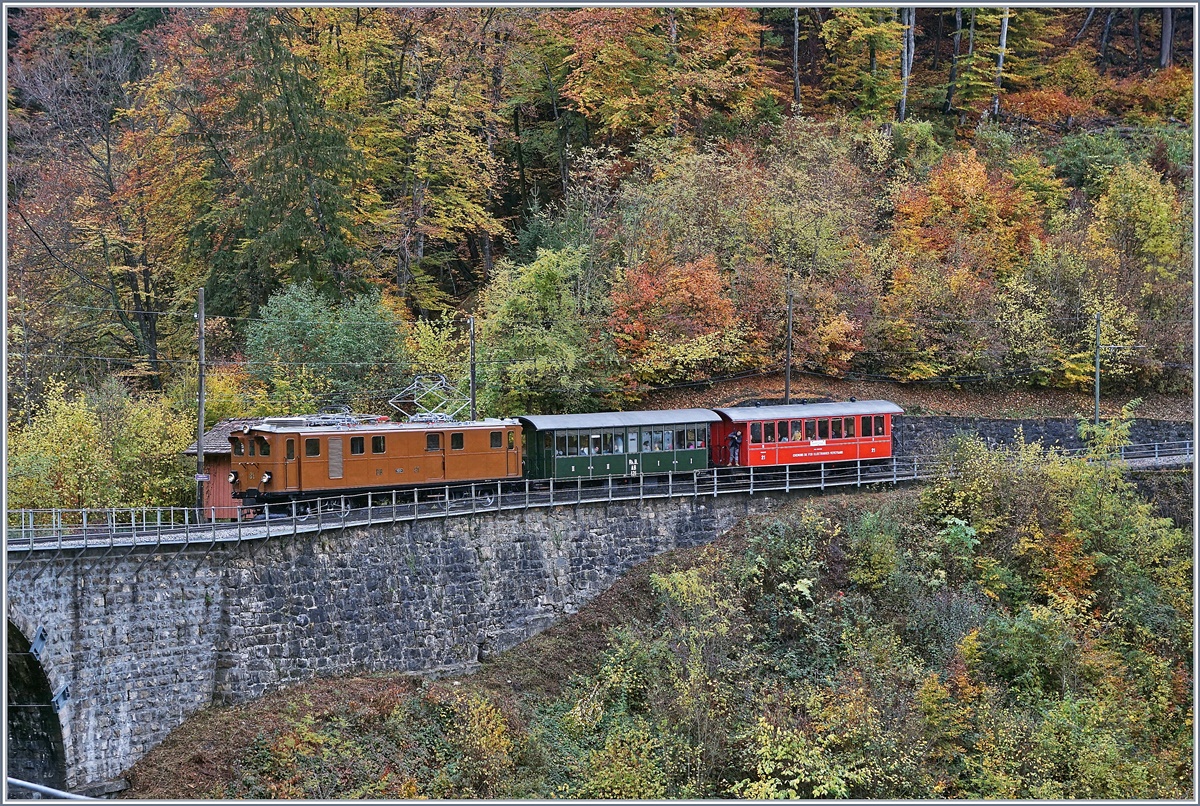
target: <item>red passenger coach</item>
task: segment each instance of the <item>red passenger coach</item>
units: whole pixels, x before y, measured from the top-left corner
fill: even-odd
[[[892,415],[903,414],[903,409],[890,401],[873,400],[869,401],[727,408],[713,409],[722,419],[712,426],[712,458],[714,466],[730,466],[730,435],[739,431],[741,438],[737,466],[771,466],[878,459],[892,457]]]

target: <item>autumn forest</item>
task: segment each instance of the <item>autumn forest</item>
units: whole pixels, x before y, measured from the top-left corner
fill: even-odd
[[[476,320],[481,411],[487,415],[633,407],[649,389],[781,369],[788,294],[794,299],[793,367],[802,372],[926,383],[1090,389],[1098,313],[1106,388],[1186,391],[1192,383],[1192,15],[1190,9],[978,8],[587,8],[10,9],[8,21],[7,373],[15,500],[80,505],[118,494],[132,504],[186,496],[187,483],[161,490],[162,473],[195,432],[198,288],[206,289],[207,418],[313,410],[332,403],[377,412],[418,373],[439,373],[465,389],[468,315]],[[74,434],[96,490],[22,488],[23,456],[61,431]],[[158,433],[163,456],[131,455],[118,441]],[[119,494],[117,479],[142,478]]]

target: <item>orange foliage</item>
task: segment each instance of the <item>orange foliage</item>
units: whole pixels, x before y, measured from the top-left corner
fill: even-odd
[[[1081,98],[1069,96],[1060,89],[1036,89],[1006,95],[1004,104],[1007,110],[1041,123],[1060,124],[1069,117],[1080,119],[1086,118],[1096,113],[1095,106]]]
[[[738,321],[734,303],[723,295],[725,285],[713,257],[705,256],[682,265],[676,264],[660,250],[654,250],[646,260],[626,272],[624,283],[614,287],[612,294],[613,311],[610,318],[610,324],[622,354],[629,357],[641,356],[650,335],[655,332],[671,340],[682,340],[733,328]]]
[[[969,268],[986,278],[1006,275],[1030,249],[1032,240],[1045,238],[1041,225],[1042,211],[1032,195],[1015,184],[1007,172],[990,173],[973,149],[965,153],[950,153],[931,173],[926,185],[906,188],[896,200],[893,236],[898,247],[911,254],[931,255],[949,263]]]

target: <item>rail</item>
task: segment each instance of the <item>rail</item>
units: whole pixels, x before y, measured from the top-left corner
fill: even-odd
[[[881,461],[758,468],[718,468],[627,477],[562,480],[529,480],[468,483],[325,497],[306,502],[230,508],[209,507],[199,519],[196,508],[162,508],[83,510],[15,510],[8,513],[6,546],[10,573],[36,552],[76,553],[87,549],[130,553],[139,548],[200,547],[210,551],[216,546],[327,530],[601,502],[629,502],[660,498],[701,497],[899,483],[934,478],[948,469],[943,462],[909,455]],[[1127,462],[1142,460],[1193,460],[1191,441],[1124,446],[1116,457]],[[1060,451],[1063,456],[1082,456],[1086,451]]]

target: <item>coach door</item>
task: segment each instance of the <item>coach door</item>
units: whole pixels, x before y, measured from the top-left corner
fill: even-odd
[[[296,457],[296,444],[297,440],[294,438],[287,438],[285,442],[284,467],[284,479],[285,489],[290,490],[294,490],[299,488],[299,469]]]
[[[427,432],[425,436],[426,440],[425,452],[421,462],[421,470],[420,479],[424,481],[435,481],[445,479],[445,435],[439,432]]]
[[[508,429],[506,437],[507,455],[507,476],[512,477],[520,475],[521,467],[521,455],[520,446],[514,429]]]

